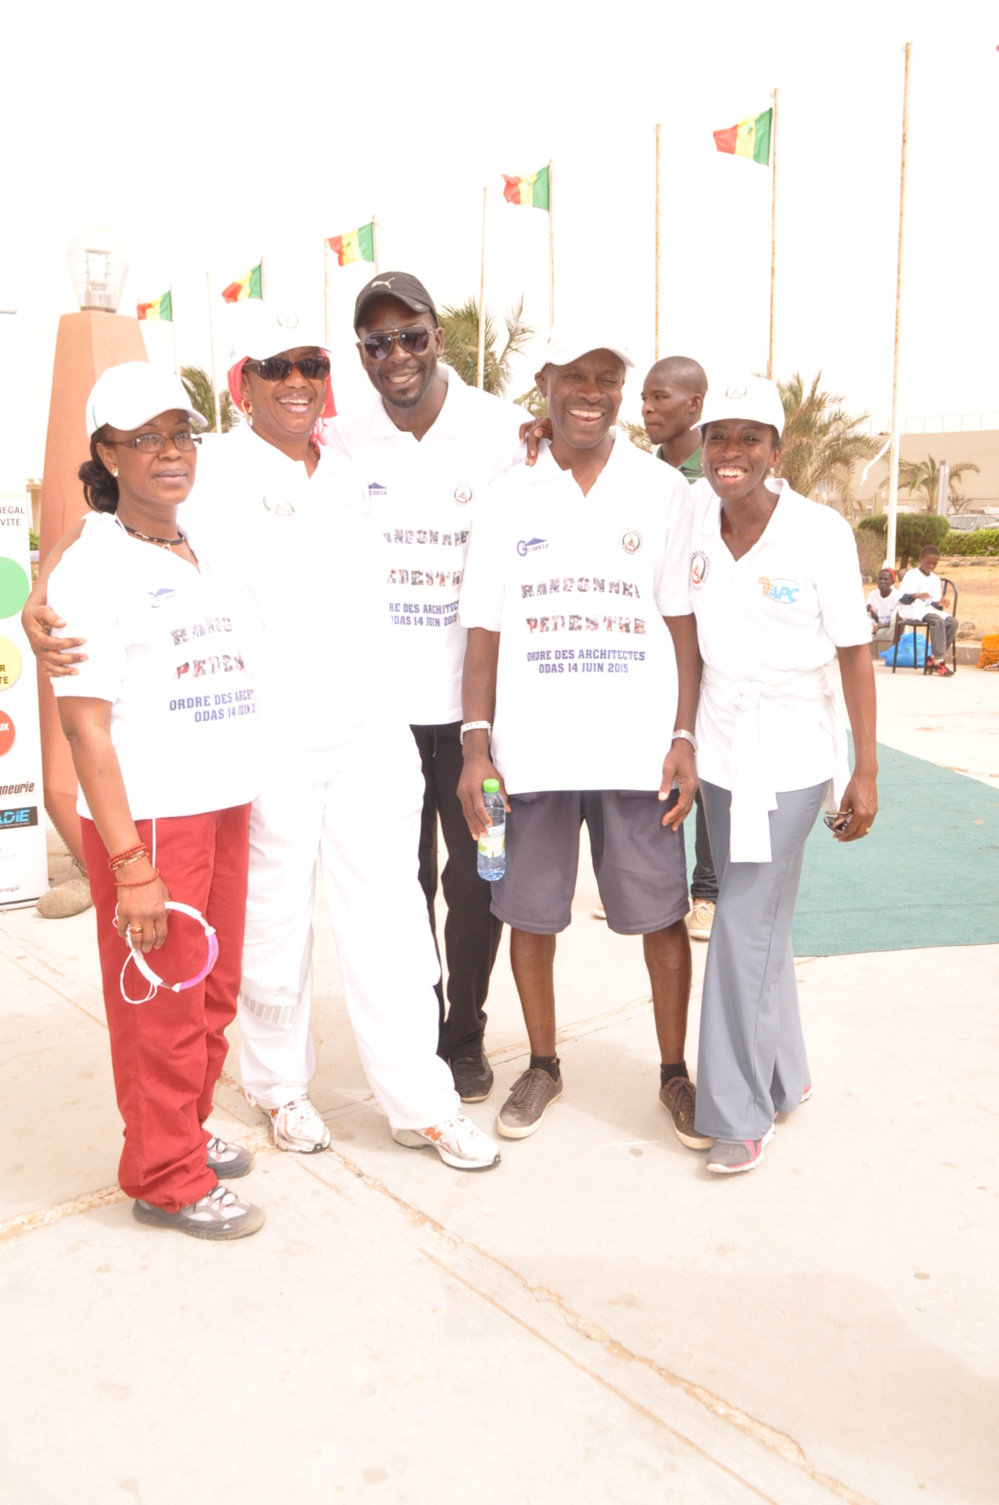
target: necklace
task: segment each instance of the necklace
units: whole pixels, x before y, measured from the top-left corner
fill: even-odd
[[[177,537],[170,539],[165,539],[145,534],[121,522],[121,525],[129,535],[138,539],[156,544],[172,552],[172,547],[185,543],[186,539],[184,535],[179,533]]]

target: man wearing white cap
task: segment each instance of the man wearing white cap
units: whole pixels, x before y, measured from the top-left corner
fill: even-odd
[[[439,882],[448,907],[443,938],[447,964],[447,1011],[441,984],[437,989],[440,1016],[439,1051],[450,1063],[457,1089],[465,1101],[483,1100],[492,1088],[493,1073],[483,1047],[486,997],[503,926],[490,911],[490,887],[476,875],[476,846],[468,831],[456,792],[461,769],[461,676],[466,634],[458,619],[458,598],[470,533],[486,486],[524,457],[519,428],[530,417],[519,407],[464,384],[456,372],[443,364],[444,340],[431,294],[417,278],[407,272],[385,272],[372,279],[357,295],[354,317],[360,357],[373,389],[368,400],[330,425],[328,436],[362,471],[374,520],[386,546],[380,594],[389,616],[406,715],[420,754],[425,783],[420,844],[420,878],[433,928],[438,880],[438,821],[448,853]]]
[[[823,804],[834,834],[843,842],[866,836],[876,813],[875,690],[859,565],[852,530],[835,511],[801,497],[772,475],[779,461],[784,409],[775,384],[749,376],[709,389],[700,422],[704,478],[693,490],[690,586],[704,668],[697,722],[698,770],[720,888],[702,988],[696,1128],[710,1142],[708,1169],[722,1175],[753,1170],[773,1135],[776,1113],[790,1113],[812,1093],[799,1015],[791,943],[791,925],[806,839]],[[854,739],[855,772],[848,775],[845,735],[824,667],[836,654]]]
[[[643,936],[660,1048],[663,1104],[685,1144],[694,1136],[695,1096],[683,1059],[690,980],[690,945],[684,921],[688,903],[681,825],[696,792],[693,735],[700,668],[687,577],[690,505],[687,484],[675,470],[638,451],[614,429],[630,357],[600,332],[551,336],[537,386],[546,397],[553,434],[533,468],[517,467],[491,488],[471,542],[460,613],[469,634],[464,673],[465,761],[459,792],[472,835],[485,834],[490,823],[482,799],[483,779],[501,778],[508,810],[505,875],[493,885],[493,912],[511,926],[511,961],[530,1039],[531,1059],[499,1113],[498,1132],[518,1139],[534,1133],[563,1090],[556,1043],[553,967],[557,935],[570,923],[581,823],[586,820],[602,904],[612,931]]]
[[[399,1143],[432,1147],[455,1169],[478,1169],[497,1163],[499,1149],[462,1115],[448,1067],[437,1056],[437,1013],[433,987],[439,971],[416,870],[423,779],[408,726],[396,708],[381,590],[382,558],[359,478],[347,461],[317,444],[322,419],[333,414],[329,361],[317,331],[272,305],[252,301],[234,311],[228,385],[247,422],[207,451],[192,509],[223,536],[231,559],[238,562],[261,614],[263,654],[257,689],[266,759],[261,793],[250,814],[250,867],[241,999],[241,1072],[247,1096],[267,1113],[278,1148],[308,1153],[327,1147],[330,1133],[308,1095],[316,1054],[310,1027],[312,980],[312,918],[317,857],[321,862],[346,999],[364,1071]]]

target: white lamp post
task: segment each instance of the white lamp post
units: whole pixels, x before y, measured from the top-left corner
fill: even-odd
[[[68,266],[80,308],[84,311],[91,310],[116,313],[128,271],[128,258],[124,245],[118,237],[111,232],[92,228],[80,230],[70,243],[67,253]]]

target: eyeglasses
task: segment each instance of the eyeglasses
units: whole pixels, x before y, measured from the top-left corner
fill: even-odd
[[[407,353],[422,354],[427,350],[432,332],[424,326],[416,326],[404,329],[397,329],[366,335],[362,342],[363,348],[374,361],[384,360],[389,354],[394,343],[398,342]]]
[[[268,382],[278,382],[287,379],[293,369],[298,369],[303,377],[308,380],[326,379],[330,374],[331,366],[330,361],[325,355],[304,357],[294,360],[284,357],[274,357],[261,361],[246,360],[245,368]]]
[[[157,433],[144,433],[123,441],[104,441],[116,447],[131,447],[143,453],[152,454],[159,453],[170,444],[183,452],[193,451],[201,442],[201,436],[194,435],[190,430],[180,430],[170,438]]]

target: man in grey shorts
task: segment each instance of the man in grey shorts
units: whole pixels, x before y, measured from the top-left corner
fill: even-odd
[[[643,936],[661,1057],[661,1099],[685,1145],[708,1147],[694,1129],[695,1097],[683,1056],[690,983],[690,945],[684,921],[688,904],[681,825],[696,792],[693,737],[701,666],[689,595],[689,505],[687,485],[678,472],[636,449],[614,428],[630,358],[624,349],[592,333],[552,333],[537,383],[547,400],[553,433],[533,468],[517,466],[487,489],[473,533],[461,595],[460,618],[469,631],[463,679],[463,771],[458,789],[468,826],[476,838],[489,827],[481,792],[484,778],[499,778],[507,800],[506,874],[494,886],[492,912],[511,926],[511,961],[531,1045],[531,1060],[499,1113],[498,1132],[509,1139],[530,1136],[563,1090],[556,1043],[553,968],[557,934],[570,923],[582,821],[586,820],[601,901],[611,930]]]

